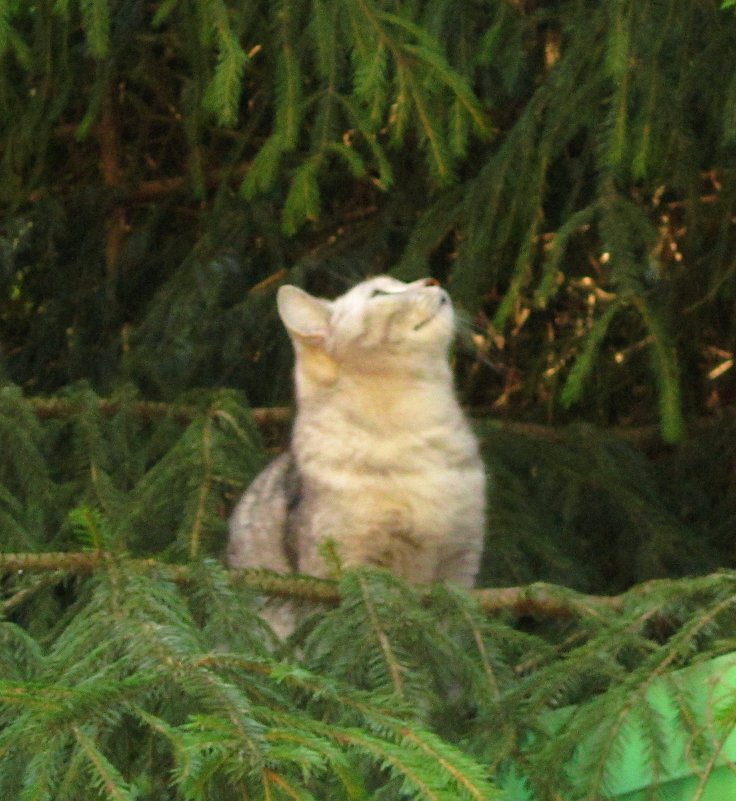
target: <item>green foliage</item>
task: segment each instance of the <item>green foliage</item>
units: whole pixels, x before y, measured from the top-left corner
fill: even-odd
[[[734,576],[727,574],[671,585],[630,593],[617,614],[582,614],[573,624],[524,635],[506,622],[488,620],[464,593],[438,587],[422,605],[412,592],[381,572],[350,573],[341,586],[344,601],[305,637],[302,656],[269,656],[265,630],[254,612],[254,598],[231,589],[221,568],[204,562],[181,589],[118,559],[83,586],[73,612],[41,644],[12,622],[0,624],[3,647],[0,679],[0,786],[6,798],[51,797],[227,799],[240,797],[468,799],[487,801],[502,797],[494,785],[510,788],[520,776],[535,799],[552,799],[562,791],[580,798],[604,798],[607,776],[618,770],[617,754],[634,720],[642,732],[652,775],[665,775],[659,763],[666,739],[649,700],[648,689],[698,653],[719,653],[733,646]],[[706,739],[713,734],[689,705],[688,694],[674,682],[669,686],[689,739]],[[578,751],[586,761],[569,774],[564,768]],[[351,631],[351,648],[345,648],[345,629]],[[400,599],[401,617],[390,605]]]
[[[182,593],[166,582],[132,572],[125,562],[116,562],[85,590],[72,619],[60,627],[43,653],[12,623],[1,624],[6,641],[17,639],[15,672],[5,671],[0,679],[0,705],[4,724],[0,740],[3,768],[0,786],[6,798],[44,797],[157,798],[281,798],[367,798],[369,786],[383,786],[382,797],[491,800],[498,797],[480,765],[422,727],[397,698],[354,689],[300,666],[281,663],[270,658],[255,632],[260,627],[250,599],[227,588],[221,568],[202,563],[194,587]],[[35,654],[31,670],[19,678],[29,646]],[[223,624],[230,629],[227,644],[222,642]]]
[[[736,649],[733,573],[640,584],[647,578],[704,573],[728,560],[736,511],[729,469],[703,483],[704,463],[733,452],[736,424],[711,430],[714,441],[704,452],[695,442],[651,460],[619,439],[580,426],[553,442],[488,423],[480,428],[492,482],[488,545],[481,585],[551,580],[585,591],[626,592],[614,606],[576,601],[565,619],[547,608],[570,597],[571,590],[549,585],[543,596],[529,588],[531,617],[517,610],[490,617],[470,594],[450,587],[411,588],[382,571],[348,572],[339,582],[340,605],[328,608],[303,599],[304,620],[289,643],[278,643],[257,613],[263,600],[236,584],[215,561],[224,548],[224,514],[261,463],[262,450],[242,396],[219,392],[180,407],[142,404],[130,390],[104,401],[82,386],[60,397],[30,404],[12,385],[3,389],[2,414],[14,459],[5,460],[0,487],[4,551],[35,550],[48,561],[46,573],[4,572],[0,604],[0,790],[5,798],[202,799],[240,797],[271,798],[496,799],[500,787],[515,801],[552,799],[564,790],[579,798],[603,798],[631,726],[643,731],[652,775],[663,778],[664,735],[647,695],[654,682],[667,681],[673,669]],[[109,553],[93,578],[54,572],[49,548]],[[671,685],[687,736],[709,742],[708,724],[688,709],[688,696]],[[186,572],[163,563],[187,560]],[[36,486],[31,476],[43,468],[46,477]]]
[[[598,423],[659,420],[666,441],[682,438],[686,419],[706,408],[706,389],[688,378],[716,367],[714,354],[733,352],[733,331],[725,318],[734,292],[732,186],[734,81],[728,80],[736,28],[732,15],[694,2],[554,4],[546,9],[503,2],[470,5],[459,16],[449,0],[391,5],[323,0],[239,6],[227,0],[144,4],[136,0],[49,0],[33,5],[7,1],[0,6],[0,137],[0,198],[6,211],[0,230],[0,337],[11,378],[37,392],[86,378],[107,393],[126,380],[166,398],[196,386],[236,385],[258,404],[286,397],[286,353],[278,350],[279,378],[264,381],[264,365],[274,364],[276,319],[261,323],[270,295],[246,293],[286,268],[326,294],[371,270],[415,277],[430,272],[448,281],[457,303],[475,316],[478,377],[462,389],[475,405],[489,404],[522,372],[513,401],[527,418],[583,416]],[[608,300],[594,308],[581,297],[581,287]],[[728,402],[729,374],[715,388],[720,402]],[[496,372],[484,369],[481,355],[490,351]],[[619,390],[623,373],[636,393]]]
[[[614,316],[618,310],[618,304],[612,304],[606,310],[594,323],[581,351],[569,373],[561,394],[561,401],[563,405],[568,406],[576,402],[582,394],[585,379],[592,368],[599,349]]]
[[[62,417],[56,420],[52,403],[50,421],[42,427],[13,386],[0,387],[0,431],[8,456],[0,473],[0,512],[4,525],[4,550],[28,551],[83,547],[98,550],[131,550],[140,554],[167,550],[193,557],[220,552],[224,530],[223,503],[254,476],[263,461],[259,432],[254,428],[242,395],[224,391],[188,408],[192,420],[184,426],[172,416],[156,422],[154,433],[148,432],[153,423],[137,410],[137,398],[129,391],[119,393],[108,413],[101,408],[99,399],[85,386],[69,392],[66,399],[57,399]]]
[[[0,793],[7,799],[486,799],[503,789],[511,801],[606,798],[631,728],[643,730],[647,764],[655,780],[663,776],[663,727],[647,693],[654,682],[668,687],[689,740],[706,754],[716,735],[698,720],[670,674],[680,666],[734,649],[731,573],[692,578],[734,564],[734,302],[736,298],[734,4],[691,0],[467,3],[322,0],[236,3],[231,0],[0,0],[0,539],[3,551],[108,553],[97,576],[12,571],[0,579]],[[256,613],[260,603],[211,562],[223,554],[228,509],[268,456],[248,409],[290,398],[290,347],[275,312],[274,289],[285,279],[330,297],[366,274],[384,271],[408,280],[431,274],[444,281],[469,325],[455,359],[463,401],[520,423],[478,422],[490,474],[488,542],[480,581],[483,586],[556,582],[551,595],[625,593],[616,609],[579,603],[565,620],[536,606],[491,617],[469,595],[442,587],[423,593],[378,572],[344,575],[338,608],[310,607],[291,644],[278,643]],[[266,431],[265,446],[284,444],[282,431]],[[181,575],[156,564],[187,563]],[[633,426],[619,437],[599,427]]]

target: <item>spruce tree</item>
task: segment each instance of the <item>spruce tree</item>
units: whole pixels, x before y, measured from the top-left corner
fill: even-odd
[[[736,707],[728,682],[735,642],[733,353],[736,84],[732,69],[736,24],[731,0],[492,2],[328,0],[237,3],[232,0],[0,0],[0,765],[3,799],[474,799],[601,799],[620,794],[631,743],[637,743],[649,792],[667,792],[674,762],[692,767],[692,799],[705,799],[727,767]],[[377,271],[408,279],[430,274],[446,283],[465,319],[454,358],[461,397],[474,413],[490,477],[487,545],[477,591],[407,586],[381,571],[340,571],[329,581],[223,568],[227,515],[244,487],[288,438],[291,354],[275,312],[274,291],[285,280],[329,296]],[[288,643],[277,641],[257,613],[263,601],[302,603],[306,618]]]

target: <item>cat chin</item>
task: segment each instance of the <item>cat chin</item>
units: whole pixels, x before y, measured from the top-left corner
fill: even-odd
[[[430,312],[427,316],[418,323],[413,326],[412,330],[416,332],[421,330],[433,322],[444,313],[452,324],[453,316],[448,296],[443,291],[439,298],[436,308]]]
[[[434,311],[414,325],[409,333],[407,340],[411,342],[416,346],[424,347],[434,343],[438,346],[444,348],[448,347],[455,334],[455,317],[449,302],[441,302]]]

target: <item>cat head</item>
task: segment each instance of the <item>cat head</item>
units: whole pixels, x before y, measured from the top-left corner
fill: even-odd
[[[433,279],[423,279],[408,284],[387,276],[378,276],[362,282],[334,301],[317,298],[294,286],[286,285],[279,289],[277,300],[279,314],[297,350],[297,360],[316,359],[326,367],[332,362],[335,369],[352,369],[358,372],[384,372],[419,369],[428,363],[446,360],[447,349],[454,335],[455,319],[449,296]]]

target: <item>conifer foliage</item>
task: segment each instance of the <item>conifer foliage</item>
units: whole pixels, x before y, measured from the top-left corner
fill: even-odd
[[[391,801],[598,801],[618,794],[628,744],[636,737],[652,794],[671,777],[671,731],[680,732],[698,800],[722,765],[736,716],[733,692],[704,706],[680,670],[707,665],[736,651],[733,530],[736,522],[734,389],[736,22],[732,1],[424,0],[253,0],[0,0],[0,796],[4,799]],[[331,581],[227,571],[222,565],[228,512],[243,489],[287,436],[284,413],[269,408],[290,398],[290,348],[275,313],[274,289],[287,280],[328,296],[367,274],[384,271],[406,280],[431,273],[447,284],[466,322],[455,358],[461,395],[474,408],[491,482],[486,550],[477,592],[409,587],[380,571],[343,572],[337,560]],[[291,640],[279,643],[258,614],[263,603],[300,603],[304,615]]]

